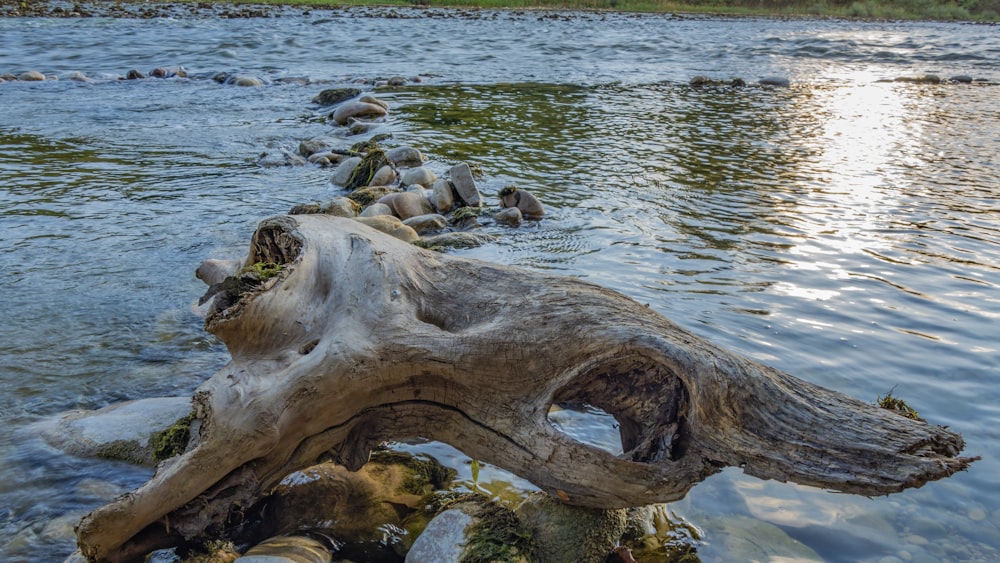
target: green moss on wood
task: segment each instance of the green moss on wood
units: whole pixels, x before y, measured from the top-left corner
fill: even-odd
[[[891,389],[885,396],[878,396],[877,403],[879,407],[889,410],[908,418],[916,420],[924,420],[919,417],[918,412],[904,401],[894,396]]]
[[[181,418],[168,428],[160,432],[153,433],[150,439],[153,461],[158,462],[179,455],[185,451],[190,439],[190,426],[195,419],[195,415],[193,412]]]

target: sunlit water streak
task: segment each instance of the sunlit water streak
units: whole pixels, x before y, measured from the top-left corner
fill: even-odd
[[[715,342],[866,401],[894,389],[927,419],[962,431],[979,462],[967,473],[886,499],[859,499],[744,477],[734,470],[709,480],[674,508],[705,531],[704,560],[725,560],[742,551],[727,543],[734,517],[775,525],[828,561],[876,560],[903,552],[945,560],[998,558],[999,346],[994,332],[1000,310],[998,87],[919,85],[879,81],[925,73],[968,74],[997,81],[1000,40],[991,28],[948,24],[882,24],[757,20],[671,20],[667,18],[585,15],[563,22],[506,14],[480,20],[359,18],[338,11],[271,20],[0,20],[0,71],[84,72],[99,82],[0,83],[0,235],[6,320],[0,327],[0,476],[0,559],[59,561],[72,548],[70,525],[80,514],[147,479],[148,470],[58,455],[30,434],[30,423],[63,411],[149,396],[187,394],[226,360],[224,347],[202,331],[195,303],[204,288],[191,273],[205,257],[240,257],[258,220],[299,203],[337,195],[322,168],[261,168],[254,163],[257,154],[295,148],[299,140],[332,132],[308,101],[326,85],[359,78],[425,73],[426,83],[379,94],[395,106],[386,130],[425,151],[440,170],[460,160],[480,164],[488,175],[479,185],[492,203],[499,188],[515,183],[538,194],[551,213],[516,230],[498,230],[501,242],[461,254],[580,277],[618,289]],[[689,88],[685,82],[696,73],[719,79],[788,75],[793,88]],[[184,64],[195,78],[120,82],[111,78],[128,70]],[[260,89],[227,87],[207,79],[213,72],[235,70],[256,73],[274,83]],[[311,84],[278,83],[282,77],[306,77]],[[585,421],[582,432],[607,440]]]

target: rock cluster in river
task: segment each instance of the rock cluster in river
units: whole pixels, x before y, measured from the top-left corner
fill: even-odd
[[[337,137],[318,137],[299,142],[298,155],[286,156],[287,161],[302,161],[333,169],[330,182],[344,193],[328,201],[294,206],[289,214],[324,213],[353,218],[407,242],[433,249],[474,247],[495,239],[493,235],[475,232],[482,225],[519,226],[524,219],[539,219],[546,213],[540,201],[528,191],[512,186],[501,189],[499,207],[484,207],[485,199],[478,188],[477,177],[483,177],[479,168],[463,162],[450,167],[439,175],[428,164],[426,156],[417,148],[405,145],[388,148],[379,144],[391,138],[387,135],[376,135],[368,140],[344,148]],[[366,133],[378,128],[389,114],[389,105],[378,98],[354,88],[326,89],[313,98],[313,103],[320,105],[334,124],[351,132]]]

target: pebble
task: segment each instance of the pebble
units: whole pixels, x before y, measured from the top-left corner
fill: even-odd
[[[331,106],[358,96],[361,94],[361,90],[354,88],[337,88],[324,90],[312,99],[312,102],[318,104],[325,106]]]
[[[405,186],[416,184],[427,187],[432,185],[437,178],[436,174],[427,168],[419,165],[418,167],[406,169],[400,172],[399,176],[401,184]]]
[[[30,70],[32,71],[27,71],[19,75],[18,79],[22,81],[45,81],[46,79],[45,75],[38,71]]]
[[[416,167],[420,166],[424,163],[425,159],[421,151],[415,148],[407,146],[400,146],[385,151],[384,155],[392,164],[398,167]]]
[[[377,186],[392,185],[396,180],[397,174],[391,165],[385,165],[378,169],[370,181],[370,185]]]
[[[362,217],[374,217],[384,215],[393,216],[393,209],[388,205],[384,203],[378,203],[378,202],[369,206],[362,211],[360,215]]]
[[[449,181],[445,179],[438,179],[432,184],[431,188],[432,192],[431,201],[435,208],[441,213],[446,213],[454,207],[454,193]]]

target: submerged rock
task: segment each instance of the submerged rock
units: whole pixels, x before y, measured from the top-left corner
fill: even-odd
[[[234,563],[329,563],[331,559],[331,552],[323,543],[313,538],[302,536],[282,536],[268,539],[249,549],[244,555],[237,558]]]
[[[32,70],[21,73],[17,78],[22,81],[46,81],[46,76],[40,72],[35,70]]]
[[[515,186],[507,186],[500,191],[499,195],[501,202],[501,206],[505,208],[516,208],[520,210],[524,217],[531,218],[539,218],[545,214],[544,208],[538,199],[530,193]]]
[[[440,251],[449,249],[474,248],[496,240],[495,236],[481,233],[459,232],[450,232],[421,239],[416,242],[417,246],[428,249]]]
[[[765,77],[759,80],[759,84],[764,86],[779,87],[790,87],[790,81],[788,78],[775,76],[771,76],[769,77]]]
[[[508,563],[515,563],[547,560],[534,557],[534,545],[530,532],[507,507],[479,495],[471,495],[448,505],[433,518],[413,544],[406,556],[405,563],[458,563],[464,561],[494,561]]]
[[[440,231],[446,228],[448,225],[447,219],[441,215],[433,213],[411,217],[403,221],[405,225],[412,227],[418,234],[423,235],[432,232]]]
[[[42,423],[39,430],[43,439],[52,446],[74,456],[113,459],[144,465],[154,465],[152,435],[170,427],[179,419],[189,414],[192,408],[190,397],[167,397],[137,400],[114,404],[95,411],[87,410],[71,411],[54,420]]]
[[[534,537],[537,560],[555,563],[601,563],[618,543],[626,529],[626,509],[606,510],[567,505],[544,493],[533,493],[514,511]]]
[[[383,117],[387,115],[387,110],[381,105],[357,101],[347,102],[337,107],[331,116],[332,120],[339,125],[345,125],[349,123],[352,118],[359,119],[365,118],[369,119],[374,118]]]
[[[523,220],[523,216],[520,210],[516,207],[510,207],[502,210],[494,215],[494,220],[499,224],[514,227],[519,226]]]
[[[312,99],[312,102],[324,106],[331,106],[361,95],[361,90],[354,88],[336,88],[332,89],[327,89],[322,91]]]

